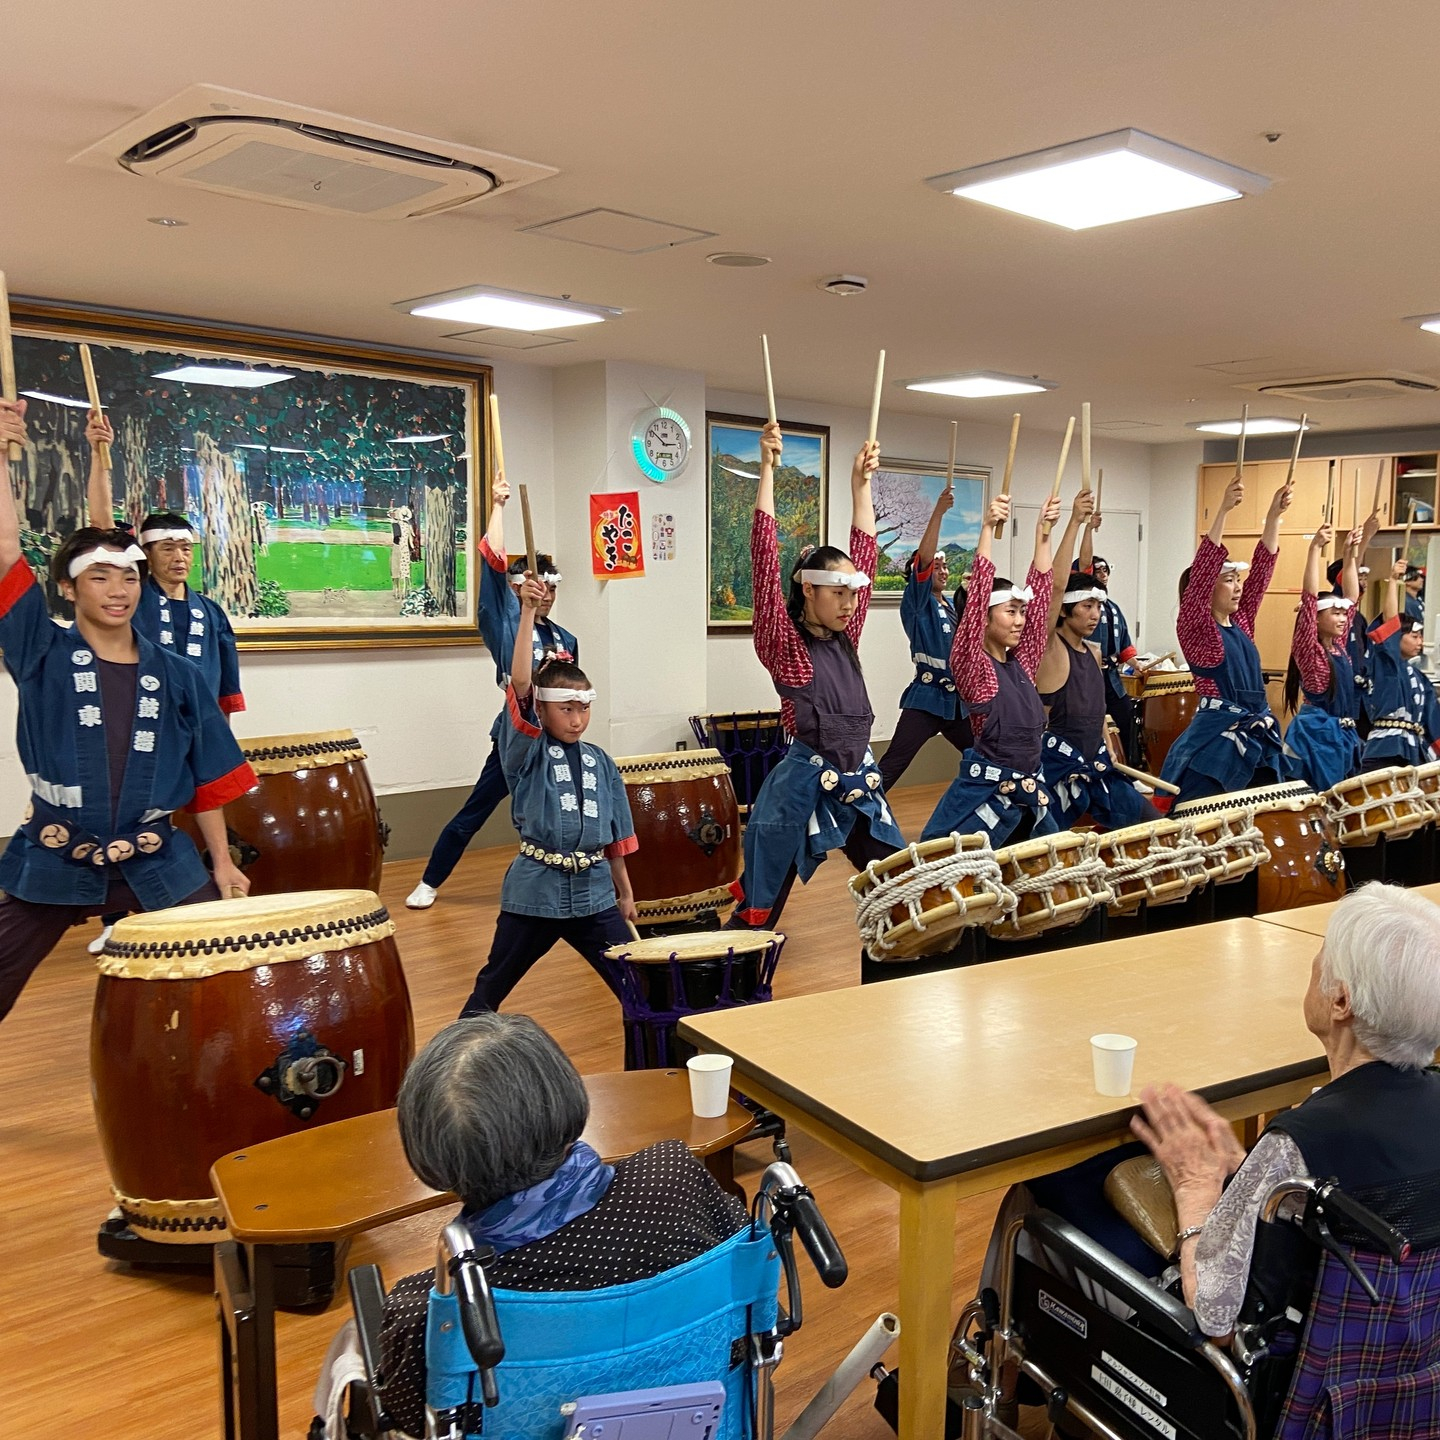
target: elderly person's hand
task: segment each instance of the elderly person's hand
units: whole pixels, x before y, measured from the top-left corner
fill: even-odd
[[[1226,1180],[1246,1158],[1227,1121],[1198,1097],[1172,1084],[1146,1087],[1141,1096],[1144,1116],[1133,1116],[1130,1128],[1155,1154],[1177,1198],[1185,1191],[1207,1196],[1212,1204],[1218,1197]]]

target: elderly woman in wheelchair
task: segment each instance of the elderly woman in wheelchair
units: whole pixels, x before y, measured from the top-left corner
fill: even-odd
[[[495,1436],[510,1440],[548,1440],[618,1428],[632,1412],[655,1424],[666,1416],[682,1417],[692,1440],[757,1433],[747,1422],[764,1402],[782,1338],[800,1325],[800,1303],[791,1239],[797,1232],[828,1286],[844,1283],[845,1263],[811,1197],[787,1163],[767,1169],[752,1213],[717,1184],[681,1141],[665,1141],[609,1166],[581,1138],[590,1107],[582,1080],[553,1039],[528,1016],[486,1013],[460,1020],[438,1033],[409,1067],[399,1096],[398,1119],[406,1157],[426,1184],[461,1195],[465,1209],[442,1233],[436,1268],[403,1278],[386,1295],[377,1266],[358,1267],[349,1274],[358,1333],[354,1369],[365,1373],[342,1398],[347,1413],[326,1435]],[[329,1407],[344,1331],[333,1349],[317,1400]],[[789,1314],[776,1303],[782,1264],[788,1283]]]
[[[1247,1156],[1224,1120],[1201,1099],[1170,1086],[1147,1088],[1132,1127],[1153,1156],[1127,1160],[1105,1178],[1105,1197],[1145,1238],[1155,1257],[1146,1274],[1123,1262],[1074,1220],[1095,1214],[1095,1167],[1086,1164],[1035,1185],[1044,1205],[1012,1192],[997,1222],[995,1284],[966,1309],[957,1328],[952,1358],[973,1385],[960,1428],[966,1436],[1012,1435],[1016,1400],[1045,1404],[1059,1434],[1094,1432],[1121,1440],[1277,1436],[1284,1440],[1440,1436],[1440,1075],[1433,1066],[1440,1040],[1440,906],[1395,887],[1369,884],[1339,903],[1314,962],[1303,1004],[1304,1022],[1325,1048],[1330,1080],[1296,1108],[1275,1116]]]

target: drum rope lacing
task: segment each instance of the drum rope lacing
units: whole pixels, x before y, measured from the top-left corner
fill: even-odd
[[[314,758],[333,755],[342,758],[367,758],[359,741],[352,736],[342,739],[254,748],[249,748],[248,742],[241,740],[242,751],[249,761],[298,758]]]
[[[901,904],[906,908],[912,928],[922,934],[926,929],[920,901],[927,892],[938,890],[947,892],[962,916],[972,907],[989,906],[998,898],[1000,914],[1012,914],[1018,903],[1018,893],[1007,886],[988,840],[982,848],[960,849],[961,837],[954,834],[955,852],[925,860],[914,843],[907,847],[912,867],[894,876],[876,876],[874,861],[865,870],[872,887],[863,894],[855,892],[857,926],[867,949],[882,955],[896,947],[883,941],[883,933],[895,927],[890,911]],[[975,880],[975,893],[967,897],[958,888],[958,882],[966,877]]]
[[[241,934],[159,941],[150,940],[134,942],[107,940],[104,955],[108,958],[167,958],[220,955],[245,950],[278,948],[289,944],[325,941],[348,937],[390,923],[389,911],[383,906],[367,914],[331,920],[298,927]]]
[[[1263,832],[1255,823],[1255,809],[1247,807],[1233,812],[1230,818],[1242,825],[1240,829],[1222,829],[1216,839],[1208,842],[1194,836],[1200,852],[1200,862],[1207,872],[1219,866],[1222,873],[1232,877],[1269,862],[1272,857]],[[1252,861],[1243,870],[1233,872],[1231,866],[1238,860]]]
[[[1113,902],[1113,893],[1106,881],[1112,870],[1098,854],[1098,848],[1094,848],[1083,858],[1069,864],[1058,863],[1058,856],[1053,847],[1049,853],[1052,864],[1050,868],[1037,874],[1022,874],[1010,882],[1011,891],[1017,898],[1026,894],[1045,894],[1048,913],[1058,913],[1049,893],[1059,884],[1071,885],[1080,882],[1080,888],[1086,892],[1083,899],[1086,910]],[[1065,902],[1072,906],[1079,906],[1083,901]]]
[[[1408,828],[1419,828],[1429,821],[1425,818],[1433,813],[1431,798],[1420,788],[1412,770],[1408,790],[1393,791],[1380,796],[1368,796],[1363,788],[1359,788],[1360,801],[1356,804],[1341,800],[1332,789],[1326,792],[1327,811],[1332,820],[1340,821],[1357,815],[1366,816],[1372,811],[1381,810],[1393,822],[1393,826],[1380,828],[1401,828],[1404,819],[1414,819],[1416,823]],[[1407,814],[1404,818],[1397,813],[1396,806],[1407,806]],[[1366,833],[1371,828],[1366,823],[1360,833]]]

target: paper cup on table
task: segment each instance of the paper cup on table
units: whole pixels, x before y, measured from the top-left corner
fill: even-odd
[[[1114,1097],[1128,1096],[1130,1092],[1137,1042],[1134,1038],[1119,1034],[1106,1033],[1091,1036],[1091,1045],[1095,1089],[1102,1095]]]
[[[698,1054],[687,1061],[693,1114],[700,1118],[718,1118],[725,1114],[728,1106],[733,1060],[728,1056],[712,1054]]]

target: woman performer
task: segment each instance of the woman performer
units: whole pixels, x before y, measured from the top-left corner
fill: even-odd
[[[1051,794],[1055,820],[1067,829],[1087,813],[1100,825],[1116,829],[1160,818],[1158,810],[1137,791],[1133,783],[1115,771],[1105,740],[1107,689],[1100,647],[1091,639],[1100,623],[1107,598],[1104,587],[1082,570],[1068,569],[1078,529],[1085,528],[1094,504],[1094,492],[1081,489],[1055,557],[1054,571],[1069,578],[1066,590],[1053,594],[1048,613],[1050,637],[1034,681],[1048,712],[1042,760],[1044,779]]]
[[[906,565],[906,584],[901,601],[900,616],[916,668],[915,678],[902,696],[899,721],[879,768],[885,793],[889,794],[922,746],[934,735],[941,734],[962,755],[973,740],[969,723],[956,699],[955,686],[949,670],[949,653],[956,621],[956,610],[945,596],[949,562],[938,544],[942,518],[954,504],[953,486],[948,484],[942,488],[918,548]]]
[[[1285,686],[1285,708],[1293,717],[1284,736],[1280,773],[1287,780],[1304,780],[1314,791],[1324,791],[1355,773],[1361,749],[1356,724],[1361,708],[1361,695],[1350,654],[1349,637],[1359,593],[1358,548],[1362,531],[1352,531],[1346,542],[1341,579],[1344,594],[1320,594],[1323,555],[1334,533],[1328,524],[1318,527],[1308,550],[1300,605],[1297,613]]]
[[[503,514],[511,492],[502,472],[495,477],[488,527],[479,547],[479,629],[496,666],[496,681],[502,690],[510,683],[507,669],[520,616],[517,588],[524,580],[526,556],[508,561],[505,548]],[[424,909],[432,906],[466,848],[507,794],[498,741],[506,716],[503,708],[490,729],[491,749],[471,794],[439,834],[420,881],[406,899],[407,908]],[[535,557],[547,596],[537,611],[532,628],[532,658],[535,668],[548,658],[578,662],[578,639],[550,618],[561,577],[551,556],[541,552]]]
[[[1275,566],[1281,517],[1292,500],[1292,485],[1282,485],[1271,500],[1261,538],[1249,563],[1230,561],[1222,540],[1225,515],[1243,501],[1244,481],[1238,473],[1226,488],[1209,531],[1180,580],[1180,609],[1176,628],[1182,651],[1193,673],[1200,707],[1167,755],[1161,777],[1181,787],[1176,803],[1275,781],[1280,760],[1280,735],[1266,698],[1265,684],[1254,636],[1255,621]],[[1242,588],[1241,571],[1251,571]]]
[[[1403,559],[1396,562],[1383,588],[1382,615],[1369,630],[1369,668],[1370,692],[1365,704],[1373,725],[1364,744],[1360,770],[1370,770],[1427,763],[1435,756],[1434,745],[1440,737],[1440,711],[1430,679],[1413,663],[1423,651],[1423,622],[1400,611],[1399,592],[1406,570]]]
[[[1101,526],[1103,516],[1097,511],[1085,529],[1081,542],[1078,569],[1089,574],[1105,593],[1100,608],[1100,619],[1092,639],[1098,647],[1106,683],[1107,710],[1120,733],[1121,751],[1127,759],[1138,754],[1137,738],[1136,705],[1124,688],[1118,667],[1135,659],[1137,652],[1130,635],[1126,618],[1117,602],[1109,597],[1108,587],[1112,572],[1108,560],[1093,554],[1093,535]]]
[[[0,1019],[9,1011],[29,976],[74,922],[105,912],[154,909],[248,892],[249,881],[230,861],[222,806],[258,783],[196,667],[151,642],[131,626],[141,588],[144,555],[122,531],[82,526],[59,546],[51,562],[52,577],[76,610],[73,629],[50,620],[37,578],[21,552],[19,521],[11,485],[0,482],[0,647],[19,694],[17,744],[32,790],[31,804],[0,862]],[[172,827],[169,814],[182,807],[193,811],[213,863],[212,881],[188,836]],[[25,441],[24,404],[0,401],[0,444]]]
[[[760,474],[751,540],[754,611],[753,643],[781,698],[782,725],[794,738],[782,761],[769,773],[750,811],[744,837],[744,871],[732,890],[738,900],[729,928],[759,928],[777,923],[795,878],[806,882],[831,850],[839,848],[856,868],[901,849],[905,843],[889,811],[869,743],[873,716],[857,654],[877,558],[871,477],[878,465],[878,444],[868,441],[856,454],[851,473],[852,517],[848,553],[827,544],[803,551],[789,578],[788,597],[781,586],[772,476],[783,449],[779,426],[772,421],[762,429]]]
[[[955,833],[984,833],[994,846],[1058,830],[1040,768],[1045,711],[1033,682],[1048,639],[1046,623],[1052,588],[1051,550],[1048,529],[1060,516],[1059,498],[1048,499],[1037,523],[1034,554],[1024,587],[996,577],[991,548],[994,525],[1010,518],[1011,497],[1002,494],[991,499],[981,530],[966,605],[955,634],[950,660],[960,696],[969,709],[976,738],[923,832],[923,840]]]

